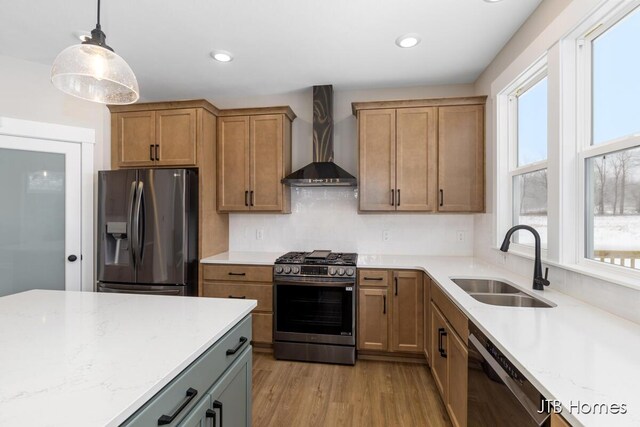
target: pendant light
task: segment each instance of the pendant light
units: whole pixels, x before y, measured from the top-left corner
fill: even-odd
[[[57,56],[53,64],[51,72],[51,80],[54,86],[63,92],[82,99],[105,104],[130,104],[136,102],[139,98],[139,89],[136,77],[127,63],[106,44],[106,37],[100,26],[100,0],[97,0],[97,24],[90,37],[85,39],[81,44],[68,47]]]

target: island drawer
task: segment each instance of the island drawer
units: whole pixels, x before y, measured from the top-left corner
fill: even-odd
[[[203,291],[202,296],[206,297],[223,298],[232,298],[253,299],[257,300],[257,306],[254,310],[263,311],[272,311],[273,307],[273,288],[271,283],[265,284],[231,283],[209,282],[205,281],[203,284]]]
[[[380,270],[358,269],[358,286],[361,287],[363,286],[368,287],[387,287],[389,280],[389,270]]]
[[[227,333],[215,344],[190,365],[151,399],[122,425],[127,426],[155,426],[160,425],[175,426],[198,404],[201,399],[207,396],[207,392],[218,380],[237,358],[243,354],[245,349],[249,348],[252,337],[252,320],[250,314]],[[171,421],[165,424],[159,424],[158,420],[164,415],[169,416],[176,415]],[[162,355],[154,355],[154,357],[162,357]]]
[[[203,280],[228,281],[255,282],[272,282],[273,278],[273,268],[270,266],[258,266],[236,265],[203,265]]]

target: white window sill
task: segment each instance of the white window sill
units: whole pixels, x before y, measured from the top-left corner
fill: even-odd
[[[618,274],[598,268],[576,264],[564,264],[546,259],[546,252],[544,250],[541,258],[542,264],[570,271],[597,279],[636,290],[640,290],[640,272],[636,272],[631,270],[626,274]],[[496,246],[491,249],[499,252],[504,255],[513,255],[530,260],[534,261],[533,249],[530,253],[520,250],[510,250],[506,253],[501,252]]]

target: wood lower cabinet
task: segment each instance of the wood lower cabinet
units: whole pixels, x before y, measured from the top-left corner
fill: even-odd
[[[393,309],[392,307],[391,333],[392,343],[391,350],[397,352],[423,353],[423,293],[422,272],[414,271],[393,271],[394,281],[392,292]]]
[[[360,288],[358,292],[358,349],[367,350],[381,351],[385,352],[389,350],[388,341],[388,313],[387,288]]]
[[[218,212],[290,212],[290,190],[280,181],[291,172],[291,126],[295,116],[289,107],[223,111],[218,119]]]
[[[484,210],[484,105],[487,97],[468,97],[397,101],[353,103],[352,107],[358,122],[359,159],[358,180],[360,190],[359,207],[360,212],[377,211],[451,212],[480,212]]]
[[[431,288],[431,280],[427,274],[423,274],[423,307],[424,313],[423,317],[424,321],[423,330],[424,337],[423,335],[424,354],[428,364],[431,364],[431,359],[432,355],[431,348]]]
[[[556,413],[552,413],[551,416],[551,427],[571,427],[571,425],[560,415]]]
[[[273,273],[272,266],[222,265],[205,264],[202,268],[202,277],[200,295],[204,297],[239,299],[257,299],[257,306],[252,312],[253,343],[259,346],[271,346],[273,342],[273,285],[272,281]]]
[[[411,354],[423,354],[423,289],[422,272],[404,270],[400,271],[378,270],[369,270],[364,269],[358,271],[358,319],[357,344],[358,350],[381,352]]]
[[[431,342],[430,347],[431,355],[430,359],[432,373],[435,381],[453,425],[457,427],[467,427],[468,365],[468,349],[467,344],[468,326],[462,326],[459,311],[435,284],[432,288],[431,315]]]

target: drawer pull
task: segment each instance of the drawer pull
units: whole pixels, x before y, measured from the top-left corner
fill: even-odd
[[[381,281],[384,279],[380,277],[364,277],[363,279],[366,281]]]
[[[236,354],[248,340],[246,337],[242,336],[242,338],[241,336],[238,343],[234,348],[226,350],[226,354],[227,356]]]
[[[237,296],[229,295],[228,298],[235,299],[246,299],[246,296]]]
[[[205,416],[207,418],[212,418],[212,426],[216,427],[216,413],[215,411],[211,409],[207,409]]]
[[[190,387],[186,392],[186,396],[178,407],[173,414],[169,415],[162,415],[158,420],[158,425],[164,425],[171,424],[184,408],[197,396],[198,392],[196,389]]]
[[[241,273],[229,272],[228,275],[231,276],[245,276],[246,274],[245,272]]]
[[[223,403],[217,400],[214,400],[212,405],[214,409],[219,409],[220,413],[220,427],[223,427]],[[214,425],[215,427],[215,422]]]

